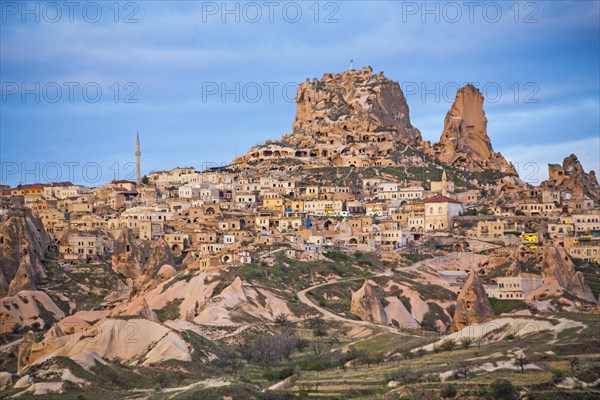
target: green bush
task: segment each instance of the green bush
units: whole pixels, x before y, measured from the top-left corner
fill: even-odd
[[[493,399],[498,400],[515,400],[519,397],[517,391],[511,382],[505,379],[496,379],[491,385],[491,391]]]
[[[441,389],[440,396],[443,398],[453,398],[457,395],[457,391],[453,384],[448,384]]]
[[[441,349],[445,351],[451,351],[454,349],[456,345],[456,341],[452,339],[445,339],[441,344]]]

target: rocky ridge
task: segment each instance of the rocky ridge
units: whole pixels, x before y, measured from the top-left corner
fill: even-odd
[[[585,195],[590,197],[596,200],[600,200],[600,185],[596,176],[595,171],[592,170],[586,173],[575,155],[572,154],[563,160],[562,165],[558,164],[548,164],[549,175],[549,179],[541,183],[541,187],[546,188],[560,190],[568,190],[572,191],[574,195],[580,196]]]

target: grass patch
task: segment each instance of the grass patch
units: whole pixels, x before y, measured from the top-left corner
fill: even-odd
[[[496,315],[500,315],[503,313],[508,313],[515,310],[529,309],[530,308],[524,301],[520,300],[506,299],[502,299],[490,298],[489,300]]]
[[[179,308],[184,298],[178,298],[168,302],[163,308],[159,310],[155,310],[156,313],[160,321],[163,322],[170,320],[174,320],[180,317],[180,313]]]

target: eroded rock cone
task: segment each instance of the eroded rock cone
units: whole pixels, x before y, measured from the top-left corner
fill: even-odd
[[[113,269],[129,278],[135,279],[142,275],[144,260],[143,254],[132,233],[127,227],[113,232],[114,244],[114,252],[112,258],[112,265]]]
[[[150,255],[148,259],[144,268],[144,275],[147,279],[151,279],[155,278],[162,266],[167,265],[171,265],[171,266],[175,264],[173,256],[170,248],[167,242],[162,238],[158,240],[153,242],[152,245]]]
[[[0,297],[7,294],[12,296],[22,290],[35,290],[40,279],[45,277],[42,260],[49,246],[50,239],[39,219],[33,216],[29,209],[23,207],[12,209],[7,216],[0,220]]]
[[[451,331],[458,331],[470,325],[478,323],[482,323],[490,319],[494,318],[495,315],[481,280],[473,270],[469,276],[458,296]]]
[[[433,156],[442,163],[463,169],[478,172],[488,169],[496,170],[516,175],[516,169],[499,153],[494,152],[487,131],[487,120],[483,107],[484,99],[480,91],[471,84],[469,84],[458,91],[454,102],[444,121],[444,129],[439,142],[433,145]]]
[[[583,274],[579,271],[575,271],[574,265],[569,256],[562,246],[553,246],[549,245],[543,247],[541,256],[542,268],[542,276],[544,284],[549,285],[556,284],[566,290],[570,293],[582,299],[594,303],[596,300],[591,290],[585,281]]]
[[[365,281],[362,287],[352,295],[351,306],[351,312],[361,318],[361,320],[381,324],[387,324],[387,316],[378,296],[375,289],[377,285],[376,283],[370,280],[365,280]]]

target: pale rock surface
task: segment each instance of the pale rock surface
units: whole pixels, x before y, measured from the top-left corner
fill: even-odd
[[[58,321],[65,317],[65,313],[53,302],[47,294],[41,291],[30,291],[27,290],[19,292],[13,296],[8,296],[0,299],[0,334],[10,332],[15,326],[24,327],[29,327],[36,322],[40,323],[40,327],[44,327],[45,321],[41,318],[42,314],[45,310],[51,313],[55,321]]]
[[[539,254],[542,273],[542,285],[538,288],[527,295],[527,300],[535,300],[547,296],[556,296],[561,294],[564,289],[573,295],[590,302],[595,303],[596,299],[588,285],[585,283],[585,279],[580,271],[575,270],[573,262],[562,246],[555,246],[550,244],[539,248]]]
[[[382,305],[375,289],[377,285],[376,283],[370,280],[365,280],[363,286],[352,295],[351,307],[350,311],[362,319],[360,320],[381,324],[387,324],[388,321],[386,313]]]
[[[12,375],[9,373],[1,370],[0,375],[0,391],[6,390],[12,386]]]

